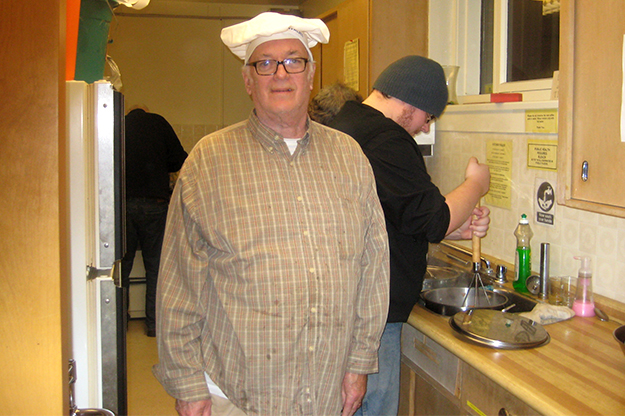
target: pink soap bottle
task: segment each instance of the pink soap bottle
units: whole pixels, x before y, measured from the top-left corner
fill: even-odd
[[[592,286],[592,272],[590,266],[590,257],[586,256],[582,256],[580,257],[575,257],[575,259],[581,260],[581,266],[578,272],[578,276],[576,292],[576,297],[572,308],[577,316],[587,317],[591,317],[595,315],[594,308],[594,304]]]

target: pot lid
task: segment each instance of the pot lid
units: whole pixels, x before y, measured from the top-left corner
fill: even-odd
[[[521,316],[517,314],[485,309],[473,309],[467,312],[459,312],[450,318],[450,326],[457,332],[472,341],[485,346],[502,349],[520,349],[537,347],[548,344],[550,336],[543,326],[530,319]]]

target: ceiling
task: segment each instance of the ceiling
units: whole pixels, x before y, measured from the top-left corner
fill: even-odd
[[[242,4],[265,5],[270,5],[293,6],[298,6],[302,4],[305,0],[169,0],[172,1],[199,2],[200,3],[210,3],[233,4]]]

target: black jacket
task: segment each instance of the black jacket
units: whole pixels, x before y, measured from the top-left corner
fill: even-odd
[[[154,113],[148,113],[141,109],[135,109],[126,115],[125,121],[126,197],[131,198],[149,198],[169,200],[171,194],[169,173],[179,171],[187,157],[187,153],[183,148],[174,130],[164,117]]]
[[[450,213],[444,197],[433,183],[427,171],[423,157],[415,141],[406,130],[377,110],[367,105],[351,101],[345,104],[341,110],[329,125],[352,136],[359,144],[369,160],[375,175],[378,195],[385,214],[390,250],[390,304],[387,322],[405,322],[419,298],[427,265],[428,244],[440,242],[445,236],[450,220]]]

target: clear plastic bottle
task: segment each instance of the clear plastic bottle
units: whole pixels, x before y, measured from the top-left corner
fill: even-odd
[[[590,258],[587,256],[582,256],[580,257],[575,257],[575,259],[581,260],[581,266],[578,272],[577,286],[576,291],[576,297],[572,308],[577,316],[587,317],[591,317],[595,315],[592,285],[592,271],[590,267]]]
[[[514,234],[517,240],[517,243],[515,259],[515,275],[513,283],[513,286],[516,291],[523,293],[529,293],[526,284],[526,280],[531,274],[531,248],[530,241],[533,235],[526,215],[522,214]]]

